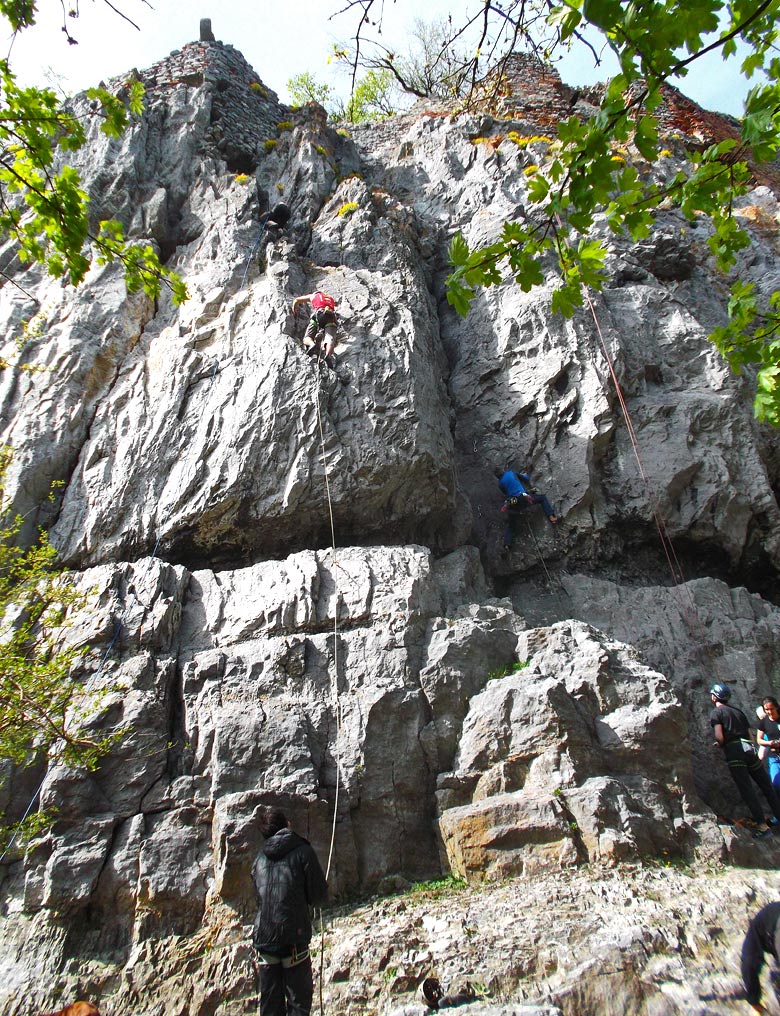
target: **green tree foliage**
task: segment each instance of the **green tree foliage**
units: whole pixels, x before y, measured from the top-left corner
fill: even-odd
[[[42,264],[51,275],[78,285],[93,262],[100,264],[118,260],[123,264],[128,291],[143,290],[155,298],[165,284],[178,304],[187,296],[185,286],[176,274],[165,269],[150,244],[126,242],[120,222],[102,221],[94,232],[90,226],[88,197],[67,157],[86,144],[88,119],[97,118],[104,135],[118,137],[142,110],[143,86],[136,80],[126,81],[118,95],[100,87],[88,90],[89,118],[78,117],[72,104],[61,102],[54,90],[19,86],[7,60],[0,60],[0,234],[14,241],[20,262]],[[71,677],[81,652],[63,643],[63,625],[67,611],[82,601],[54,566],[55,552],[43,532],[33,547],[20,546],[21,517],[11,517],[3,489],[11,451],[0,450],[0,522],[0,752],[1,772],[7,775],[11,766],[24,766],[47,752],[70,764],[92,768],[119,735],[92,737],[80,722],[98,701]],[[0,0],[0,24],[4,18],[15,33],[35,23],[36,9],[34,0]],[[25,832],[33,832],[51,822],[52,815],[37,811],[25,823]],[[0,844],[13,831],[0,822]],[[15,365],[0,359],[0,370]],[[65,27],[68,43],[76,42]],[[19,340],[20,349],[28,337],[26,333]]]
[[[287,87],[294,105],[300,106],[315,101],[331,113],[335,103],[337,106],[339,102],[332,87],[327,84],[318,82],[310,72],[306,71],[293,76],[287,82]],[[344,104],[340,104],[342,109]]]
[[[605,216],[611,231],[639,240],[649,235],[658,209],[675,205],[691,220],[704,213],[714,225],[709,247],[723,276],[733,273],[737,254],[749,241],[733,213],[734,199],[746,191],[752,174],[747,163],[775,159],[780,138],[780,62],[775,55],[779,3],[733,3],[728,9],[718,0],[663,0],[625,5],[614,0],[569,0],[553,9],[550,18],[565,42],[586,23],[599,30],[619,61],[620,73],[609,82],[599,111],[584,123],[575,116],[561,124],[544,162],[529,178],[528,198],[535,211],[526,222],[507,222],[498,242],[471,251],[460,236],[453,242],[450,254],[454,270],[448,281],[448,299],[459,312],[465,313],[479,286],[502,282],[507,269],[525,291],[543,281],[550,254],[556,259],[559,282],[552,299],[554,309],[569,317],[582,305],[585,287],[602,288],[605,245],[587,237],[597,216]],[[761,70],[766,78],[749,92],[739,140],[727,140],[687,154],[685,167],[662,185],[659,177],[639,171],[637,164],[658,162],[662,148],[657,110],[662,99],[662,85],[670,79],[684,77],[697,55],[716,47],[726,56],[734,56],[738,39],[749,49],[740,66],[748,78]],[[749,365],[757,371],[756,417],[780,425],[780,293],[762,304],[753,286],[736,278],[731,289],[728,324],[713,332],[713,340],[735,371]],[[616,152],[616,146],[628,146],[634,157],[626,160]]]
[[[336,120],[346,120],[353,123],[362,123],[380,120],[395,113],[393,76],[387,71],[370,71],[356,83],[350,99],[345,103],[330,85],[318,81],[309,71],[294,76],[286,83],[294,104],[301,105],[314,100],[325,108],[330,118]],[[347,57],[343,50],[335,50],[334,59],[341,60]]]
[[[164,284],[170,288],[177,304],[187,298],[185,285],[176,274],[165,269],[150,244],[126,242],[121,224],[113,220],[100,223],[94,232],[89,226],[89,200],[76,170],[67,163],[68,155],[87,143],[86,119],[77,116],[72,105],[62,103],[54,91],[35,87],[20,87],[7,60],[1,60],[0,73],[0,233],[16,240],[18,258],[24,263],[34,262],[44,265],[50,274],[78,285],[93,261],[101,264],[116,260],[122,262],[129,291],[142,289],[155,298]],[[90,117],[100,120],[100,130],[109,137],[117,137],[126,129],[132,117],[141,115],[144,89],[138,80],[127,81],[117,96],[103,88],[91,88],[86,95],[91,102]],[[0,11],[15,32],[30,26],[35,22],[35,4],[30,0],[0,0]]]
[[[23,521],[17,515],[0,526],[0,760],[21,767],[46,753],[54,753],[66,763],[93,768],[118,735],[94,737],[80,729],[80,721],[88,710],[94,710],[98,697],[89,694],[72,677],[72,671],[85,650],[63,645],[63,623],[67,612],[84,602],[54,566],[55,552],[43,532],[34,546],[25,549],[15,542]],[[7,502],[2,488],[11,453],[3,448],[0,452],[0,514],[7,517]],[[27,831],[40,827],[42,819],[40,813],[27,824]],[[9,830],[0,823],[0,846]],[[8,772],[7,763],[1,771]]]
[[[369,70],[360,81],[358,81],[346,106],[346,120],[356,124],[380,120],[394,114],[396,110],[393,100],[393,77],[389,71]]]

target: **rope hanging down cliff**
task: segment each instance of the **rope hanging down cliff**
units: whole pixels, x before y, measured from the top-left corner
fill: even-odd
[[[660,508],[659,500],[651,483],[640,454],[638,439],[629,408],[617,375],[614,364],[603,335],[593,302],[587,289],[583,287],[584,296],[592,316],[611,378],[613,382],[638,468],[647,493],[648,501],[662,547],[665,554],[683,618],[692,620],[689,629],[694,642],[701,653],[708,658],[715,678],[718,674],[717,662],[708,646],[702,622],[695,604],[686,585],[687,581]]]

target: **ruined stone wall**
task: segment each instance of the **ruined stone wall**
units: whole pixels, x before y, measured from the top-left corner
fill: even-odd
[[[258,153],[266,139],[278,139],[280,124],[290,120],[290,109],[280,103],[277,95],[261,81],[258,75],[239,51],[229,44],[199,41],[190,43],[142,72],[140,76],[151,100],[181,86],[206,88],[212,96],[211,126],[206,138],[233,169],[250,172],[254,167]]]

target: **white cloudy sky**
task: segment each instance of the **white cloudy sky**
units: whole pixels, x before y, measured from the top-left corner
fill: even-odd
[[[135,67],[142,69],[198,37],[200,18],[210,16],[215,37],[238,48],[266,84],[287,100],[286,83],[291,76],[305,69],[345,90],[347,85],[326,62],[334,42],[347,43],[357,24],[355,12],[335,13],[346,7],[349,0],[232,0],[222,4],[209,0],[111,0],[139,25],[140,32],[118,17],[103,0],[64,0],[64,8],[78,8],[78,19],[68,18],[69,30],[79,43],[70,47],[62,30],[63,4],[58,0],[38,0],[38,25],[13,39],[0,18],[0,57],[10,53],[11,68],[26,83],[45,83],[48,67],[60,76],[62,87],[71,93]],[[740,79],[733,61],[725,65],[717,56],[681,83],[682,90],[707,108],[739,115],[747,85]],[[432,20],[440,15],[474,9],[473,0],[384,0],[384,40],[397,47],[416,17]],[[610,70],[592,68],[592,57],[569,58],[558,65],[564,82],[574,85],[603,80]]]

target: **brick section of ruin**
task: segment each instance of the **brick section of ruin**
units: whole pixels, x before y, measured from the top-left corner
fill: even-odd
[[[233,171],[252,172],[267,139],[278,139],[279,123],[290,119],[290,109],[279,102],[278,96],[262,82],[240,52],[227,43],[196,41],[188,44],[138,74],[150,97],[179,87],[206,88],[212,95],[211,121],[208,142]]]
[[[498,71],[488,75],[480,89],[480,101],[501,118],[526,121],[548,132],[560,122],[575,114],[584,119],[596,110],[603,93],[603,86],[574,89],[563,83],[556,69],[530,54],[514,53],[508,56]],[[677,138],[687,147],[702,150],[710,145],[729,139],[740,141],[739,124],[733,117],[704,109],[673,86],[663,85],[662,90],[663,101],[656,111],[662,137],[672,139]],[[756,181],[780,193],[780,168],[775,163],[758,165],[747,160]]]
[[[487,76],[478,91],[478,104],[486,104],[499,117],[509,120],[525,120],[543,129],[551,128],[572,115],[580,97],[576,90],[564,84],[555,68],[526,53],[511,53],[503,60],[499,69]]]

